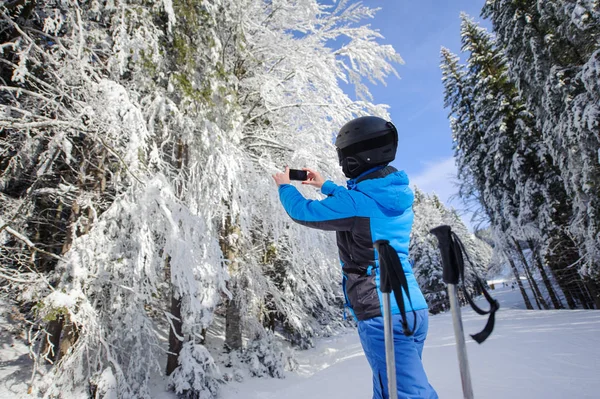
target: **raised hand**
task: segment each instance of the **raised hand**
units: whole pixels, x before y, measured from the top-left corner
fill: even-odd
[[[278,187],[283,184],[290,184],[291,182],[289,176],[289,167],[286,167],[284,172],[279,172],[272,176],[276,183]]]
[[[302,182],[302,184],[310,185],[320,189],[322,185],[323,185],[325,181],[321,175],[317,172],[311,169],[307,168],[305,168],[301,169],[308,172],[308,178],[307,180]]]

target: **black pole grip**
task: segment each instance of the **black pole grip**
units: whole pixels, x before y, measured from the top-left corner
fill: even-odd
[[[380,289],[382,293],[392,293],[392,285],[390,280],[389,275],[388,265],[384,264],[380,259]],[[373,244],[378,253],[382,252],[380,249],[382,245],[388,245],[390,241],[386,240],[378,240]]]
[[[442,259],[443,273],[443,281],[447,284],[453,284],[458,285],[460,274],[458,264],[454,258],[456,255],[452,249],[451,227],[447,225],[441,225],[429,231],[437,237]]]
[[[374,243],[374,247],[377,251],[379,256],[380,278],[380,291],[385,294],[393,293],[395,299],[399,309],[402,320],[401,320],[404,336],[412,336],[416,328],[417,318],[412,303],[407,279],[398,255],[395,249],[390,245],[388,240],[378,240]],[[408,327],[408,323],[406,315],[406,305],[404,299],[403,290],[412,310],[413,318],[413,326],[412,330]]]
[[[451,284],[458,285],[461,278],[463,291],[466,298],[473,310],[480,315],[484,315],[489,314],[488,321],[484,329],[480,332],[471,336],[474,340],[480,344],[486,340],[493,330],[495,322],[495,313],[500,307],[498,301],[491,297],[485,288],[484,284],[476,273],[476,283],[490,305],[490,310],[483,310],[476,305],[465,286],[464,270],[465,266],[463,252],[469,264],[473,265],[463,244],[455,233],[452,232],[450,226],[445,225],[441,225],[429,231],[437,237],[442,258],[443,272],[443,279],[446,284]]]

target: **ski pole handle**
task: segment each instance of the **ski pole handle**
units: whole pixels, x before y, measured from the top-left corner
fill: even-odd
[[[387,263],[381,260],[381,255],[379,261],[380,273],[380,291],[383,293],[388,293],[388,294],[392,292],[392,286],[391,281],[389,277],[389,272]],[[389,244],[389,240],[377,240],[374,244],[376,251],[381,254],[380,247],[381,249],[381,245],[385,245]]]
[[[439,248],[441,253],[443,272],[443,281],[447,284],[451,284],[458,285],[460,275],[456,257],[457,255],[452,250],[452,245],[451,230],[450,226],[445,225],[441,225],[429,231],[438,239]]]

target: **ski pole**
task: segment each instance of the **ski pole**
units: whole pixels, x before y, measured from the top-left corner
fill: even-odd
[[[449,226],[440,226],[430,231],[438,238],[440,251],[442,256],[443,274],[443,281],[447,284],[454,329],[455,338],[457,346],[457,353],[460,371],[463,394],[465,399],[474,399],[466,348],[466,344],[460,308],[456,290],[456,286],[459,282],[459,269],[456,261],[452,255],[450,250],[451,242],[451,230]]]
[[[467,354],[463,325],[461,316],[461,312],[456,291],[456,284],[447,284],[454,329],[454,333],[457,344],[457,354],[461,376],[461,380],[464,397],[466,399],[474,399],[471,380],[470,371]]]
[[[380,289],[382,293],[383,303],[384,325],[384,335],[386,362],[386,367],[388,383],[388,395],[390,399],[393,391],[397,397],[396,367],[395,362],[394,337],[391,309],[390,293],[392,292],[392,286],[389,277],[388,265],[380,257]],[[388,242],[386,241],[377,241],[374,245],[375,249],[380,253],[380,245]]]
[[[397,397],[397,389],[396,374],[395,359],[394,340],[393,327],[391,313],[390,292],[383,292],[382,296],[383,298],[384,322],[384,334],[386,358],[386,366],[388,382],[388,388],[389,398],[392,398],[392,392],[396,393],[394,397]]]
[[[401,316],[402,333],[406,336],[412,336],[416,328],[417,318],[411,300],[410,292],[407,279],[397,252],[390,244],[388,240],[378,240],[373,244],[378,254],[380,271],[380,289],[382,293],[383,303],[384,325],[384,334],[386,358],[386,370],[388,378],[388,386],[389,398],[392,398],[392,392],[394,392],[393,397],[397,398],[397,389],[395,355],[394,346],[394,332],[391,308],[391,299],[390,294],[393,293]],[[404,295],[405,294],[413,314],[413,325],[412,330],[408,325]]]

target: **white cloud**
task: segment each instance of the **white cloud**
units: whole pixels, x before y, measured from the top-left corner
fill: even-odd
[[[466,209],[459,198],[450,199],[458,193],[457,168],[453,157],[449,157],[434,163],[429,163],[421,173],[410,178],[412,188],[417,187],[422,191],[429,194],[436,193],[445,205],[453,207],[457,209],[463,221],[472,232],[474,227],[471,221],[472,213]]]
[[[411,185],[417,187],[422,191],[429,193],[436,193],[446,205],[456,205],[449,200],[458,190],[456,186],[457,170],[453,156],[442,160],[437,162],[428,164],[422,173],[411,178]]]

